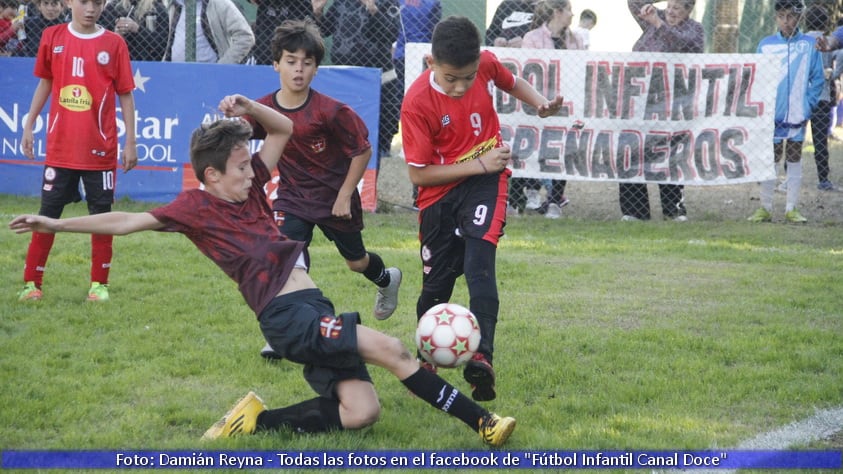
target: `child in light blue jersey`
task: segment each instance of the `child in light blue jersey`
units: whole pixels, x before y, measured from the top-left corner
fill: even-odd
[[[786,195],[785,220],[794,223],[803,223],[807,221],[797,209],[802,177],[801,156],[806,124],[818,102],[825,81],[821,54],[815,46],[816,40],[800,31],[797,27],[805,7],[801,0],[776,0],[775,5],[778,33],[762,39],[757,48],[758,53],[777,57],[780,61],[775,113],[774,156],[776,165],[785,155],[786,162]],[[776,182],[772,179],[761,183],[760,196],[761,206],[748,220],[755,222],[772,221],[773,196]]]

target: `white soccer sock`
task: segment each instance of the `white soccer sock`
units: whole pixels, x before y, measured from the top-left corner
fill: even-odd
[[[802,163],[801,162],[789,162],[787,165],[786,180],[787,184],[786,203],[786,212],[792,211],[793,209],[797,208],[799,194],[801,190],[802,176]]]
[[[760,201],[763,208],[772,213],[773,203],[773,197],[777,181],[778,180],[773,179],[773,180],[762,181],[760,184]]]

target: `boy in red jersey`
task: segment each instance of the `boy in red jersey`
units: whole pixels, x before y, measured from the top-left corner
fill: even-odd
[[[84,187],[89,214],[109,212],[113,203],[118,150],[118,135],[116,122],[115,93],[119,99],[126,132],[122,161],[124,173],[137,165],[135,127],[134,84],[127,45],[122,37],[95,24],[105,6],[105,0],[68,0],[72,18],[71,22],[50,27],[43,31],[37,56],[34,73],[40,80],[35,90],[27,117],[23,125],[22,149],[29,159],[34,159],[33,125],[48,98],[51,102],[47,128],[47,146],[39,215],[58,218],[67,204],[81,200],[79,186],[80,180]],[[54,234],[33,232],[26,259],[24,274],[25,287],[17,294],[20,301],[41,300],[45,266],[54,241]],[[112,236],[93,234],[91,238],[91,285],[87,297],[89,301],[107,301],[109,297],[107,285],[112,256]]]
[[[287,20],[276,29],[271,42],[273,66],[278,73],[282,88],[256,100],[282,113],[294,121],[295,131],[278,162],[279,184],[273,208],[277,215],[281,232],[291,239],[305,242],[306,246],[312,241],[314,227],[318,227],[327,238],[333,242],[351,270],[362,274],[378,287],[373,314],[378,321],[388,318],[396,310],[402,274],[398,268],[386,268],[380,255],[366,250],[362,237],[363,221],[361,201],[357,186],[365,172],[372,152],[366,126],[360,117],[348,106],[311,88],[311,84],[326,51],[318,29],[313,22]],[[258,124],[255,129],[253,138],[264,138],[265,132]],[[265,357],[273,357],[268,346],[261,351]],[[306,263],[311,265],[305,251]]]
[[[457,278],[464,273],[470,297],[469,307],[478,319],[481,331],[479,352],[465,365],[463,377],[473,386],[473,399],[486,402],[495,398],[495,376],[492,365],[495,330],[499,307],[495,268],[496,247],[505,225],[507,194],[507,180],[511,173],[506,167],[511,157],[511,151],[503,145],[492,95],[494,86],[536,108],[540,117],[547,117],[558,112],[562,104],[562,96],[549,101],[527,82],[504,67],[490,51],[480,52],[480,36],[476,27],[468,18],[452,16],[441,21],[435,28],[432,39],[432,55],[425,58],[428,68],[410,87],[402,104],[401,119],[403,144],[410,180],[419,187],[418,198],[423,285],[417,304],[418,317],[437,304],[449,301]]]
[[[181,192],[172,203],[144,213],[115,212],[67,219],[55,219],[38,215],[17,216],[8,225],[16,232],[77,232],[121,235],[147,230],[182,233],[237,283],[242,295],[257,317],[264,337],[283,358],[304,365],[304,377],[319,396],[285,408],[268,410],[254,392],[250,392],[203,435],[209,439],[267,430],[290,429],[296,432],[319,432],[343,429],[359,429],[373,424],[380,416],[380,404],[365,363],[370,363],[386,368],[418,397],[466,423],[485,443],[496,447],[504,443],[515,428],[515,419],[491,414],[436,375],[424,370],[398,339],[361,325],[358,313],[336,314],[332,302],[323,296],[309,276],[303,254],[305,243],[286,238],[277,228],[263,189],[292,132],[292,121],[275,110],[239,95],[223,97],[219,108],[230,118],[247,114],[260,124],[267,134],[261,149],[250,157],[248,141],[253,131],[245,121],[221,120],[200,127],[191,137],[190,160],[198,179],[205,187]]]

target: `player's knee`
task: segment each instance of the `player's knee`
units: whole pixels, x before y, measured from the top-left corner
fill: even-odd
[[[372,405],[368,405],[357,414],[357,423],[359,428],[370,426],[377,422],[379,418],[381,411],[380,404],[376,402]]]
[[[409,352],[405,345],[400,339],[390,336],[388,336],[384,349],[389,353],[390,357],[403,360]]]
[[[381,407],[376,394],[372,391],[371,396],[361,393],[354,396],[352,400],[347,400],[343,402],[343,409],[341,413],[342,424],[345,429],[358,429],[373,425],[378,421],[381,411]]]

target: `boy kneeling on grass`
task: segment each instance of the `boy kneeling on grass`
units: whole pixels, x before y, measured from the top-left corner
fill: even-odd
[[[380,404],[365,363],[370,363],[386,368],[419,398],[459,419],[478,432],[486,445],[501,446],[515,429],[516,419],[498,416],[479,406],[437,375],[423,369],[399,340],[360,324],[358,313],[335,314],[332,302],[323,296],[307,273],[303,255],[304,243],[287,239],[277,228],[263,189],[294,129],[291,121],[283,115],[241,95],[225,96],[218,107],[228,117],[250,116],[265,128],[267,136],[260,150],[250,157],[248,143],[253,129],[243,120],[221,120],[202,126],[191,135],[190,160],[203,189],[184,190],[170,204],[141,213],[114,212],[66,219],[55,219],[37,215],[24,215],[14,218],[8,226],[17,233],[36,232],[69,232],[123,235],[146,230],[182,233],[239,285],[243,297],[256,314],[265,339],[283,358],[305,365],[304,377],[319,396],[285,408],[271,410],[251,391],[202,436],[207,439],[285,428],[308,433],[342,429],[359,429],[373,424],[380,415]]]

